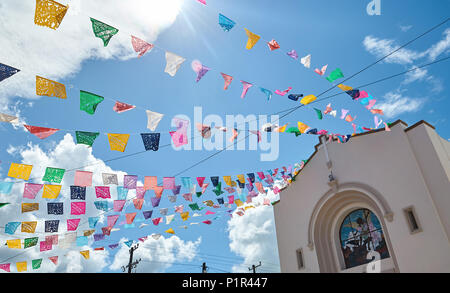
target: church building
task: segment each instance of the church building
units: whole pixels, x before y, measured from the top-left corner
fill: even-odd
[[[291,184],[282,190],[279,201],[273,204],[279,255],[282,273],[388,272],[413,273],[450,272],[450,142],[438,135],[434,127],[425,121],[421,121],[409,127],[405,122],[398,120],[387,129],[382,128],[355,135],[347,142],[328,141],[322,135],[313,153]]]

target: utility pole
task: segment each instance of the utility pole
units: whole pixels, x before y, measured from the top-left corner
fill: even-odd
[[[202,265],[202,273],[207,273],[207,272],[208,266],[207,268],[205,261]]]
[[[136,268],[137,264],[142,260],[140,259],[133,262],[133,254],[134,250],[135,250],[139,247],[139,243],[137,243],[137,244],[131,247],[129,251],[130,255],[130,257],[128,265],[122,267],[123,272],[125,272],[126,268],[128,268],[128,273],[131,273],[132,268]]]
[[[254,274],[255,272],[256,274],[256,268],[260,266],[261,266],[261,261],[259,261],[259,265],[252,265],[252,268],[248,268],[250,272],[252,269]]]

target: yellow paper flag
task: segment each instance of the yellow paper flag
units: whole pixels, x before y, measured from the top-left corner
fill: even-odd
[[[31,173],[31,171],[33,167],[32,165],[21,164],[11,163],[10,168],[8,172],[8,176],[11,177],[26,180],[28,180]]]
[[[37,221],[29,221],[27,222],[22,222],[21,228],[21,232],[31,233],[35,233],[35,229],[37,225]]]
[[[306,131],[309,127],[309,126],[301,122],[298,122],[298,128],[299,130],[302,134],[306,132]]]
[[[275,130],[281,133],[285,132],[285,130],[288,124],[286,124],[281,127],[279,127]]]
[[[18,272],[22,272],[27,271],[27,262],[25,261],[21,262],[17,262],[16,264],[17,270]]]
[[[250,206],[246,206],[244,209],[246,210],[252,208],[254,208],[254,206],[248,205]]]
[[[260,38],[260,36],[253,33],[248,30],[249,29],[244,28],[248,37],[248,40],[246,45],[246,49],[250,49],[257,43]]]
[[[317,99],[316,96],[312,95],[308,95],[301,99],[300,103],[302,103],[302,104],[306,105],[312,102]]]
[[[346,91],[350,91],[354,89],[352,87],[341,84],[338,85],[338,86],[341,90]]]
[[[89,250],[83,250],[85,251],[80,251],[80,254],[84,256],[83,257],[86,259],[89,259],[90,255],[90,254]]]
[[[120,152],[124,152],[129,138],[130,134],[118,134],[108,133],[108,137],[111,150],[120,151]]]
[[[237,177],[240,183],[245,183],[245,176],[243,174],[239,174],[238,176],[237,174]]]
[[[45,184],[44,186],[42,198],[55,199],[57,198],[59,194],[61,189],[61,185],[49,185]]]
[[[28,212],[35,211],[39,210],[39,203],[22,203],[21,207],[22,209],[22,213]]]
[[[58,28],[64,17],[68,9],[68,5],[66,6],[52,0],[36,0],[36,4],[35,17],[34,21],[36,25],[45,26],[54,29]]]
[[[164,232],[167,232],[165,233],[175,234],[175,231],[171,228],[170,228]]]
[[[237,207],[239,207],[243,205],[243,202],[239,199],[237,199],[233,202],[235,203]]]
[[[231,180],[231,176],[223,176],[224,181],[225,181],[228,186],[232,186],[232,187],[236,186],[236,182],[235,182]]]
[[[62,99],[66,99],[67,97],[66,92],[65,85],[39,76],[36,76],[36,93],[38,96],[42,96],[57,97]]]
[[[21,249],[21,240],[19,239],[16,239],[12,240],[8,240],[6,241],[8,248],[19,249]]]
[[[185,221],[189,218],[189,212],[187,211],[188,212],[184,212],[180,214],[180,215],[184,222]]]
[[[90,229],[92,230],[84,230],[83,233],[84,236],[88,236],[92,235],[95,231],[95,229]]]

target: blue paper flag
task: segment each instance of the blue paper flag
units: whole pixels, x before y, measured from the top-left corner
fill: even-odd
[[[76,245],[79,246],[83,246],[88,245],[88,237],[86,236],[78,236],[76,239]]]
[[[4,194],[9,195],[11,193],[14,182],[0,182],[0,194]]]
[[[63,207],[63,203],[61,202],[53,202],[51,203],[47,203],[48,214],[61,215],[62,215],[64,210]]]
[[[129,241],[124,242],[128,247],[132,247],[131,246],[133,242],[133,240],[127,240]]]
[[[124,186],[117,186],[117,196],[118,200],[126,200],[128,192],[128,189],[123,187]]]
[[[10,222],[5,225],[5,233],[12,235],[14,234],[16,230],[21,224],[21,222]]]
[[[89,224],[89,228],[93,229],[93,227],[94,229],[96,225],[99,220],[99,217],[89,217],[88,220]]]
[[[10,66],[0,63],[0,82],[7,78],[8,78],[13,75],[20,71],[20,70]]]
[[[106,211],[108,211],[108,202],[106,201],[95,201],[94,203],[95,207],[99,210]]]
[[[151,218],[152,214],[152,210],[148,211],[143,211],[144,218],[146,219]]]
[[[270,100],[272,96],[272,92],[270,90],[263,88],[260,87],[261,92],[262,92],[267,96],[267,100]]]
[[[220,13],[219,14],[219,25],[221,26],[223,30],[227,32],[231,30],[234,26],[236,23],[232,20]]]
[[[192,186],[192,182],[191,177],[181,177],[183,187],[190,189]]]
[[[212,176],[214,177],[210,177],[212,183],[215,188],[218,184],[219,182],[219,177],[217,176]]]
[[[151,150],[156,151],[159,149],[160,133],[141,133],[141,135],[145,149],[146,151]]]

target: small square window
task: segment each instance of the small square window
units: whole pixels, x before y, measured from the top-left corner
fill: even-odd
[[[302,249],[300,248],[301,249],[297,249],[296,252],[297,257],[298,267],[299,270],[304,269],[304,262]]]
[[[412,206],[404,209],[404,212],[409,228],[411,234],[414,234],[422,231],[417,215],[413,206]]]

